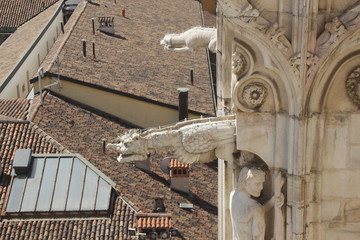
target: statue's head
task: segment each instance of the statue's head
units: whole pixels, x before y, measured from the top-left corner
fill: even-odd
[[[172,45],[172,38],[177,34],[169,34],[165,35],[163,39],[160,42],[160,44],[164,46],[165,50],[166,49],[174,47]]]
[[[146,145],[146,143],[140,135],[140,131],[138,130],[130,130],[129,132],[119,137],[119,143],[114,144],[110,144],[109,143],[108,148],[115,148],[116,151],[120,153],[120,154],[117,160],[122,163],[127,162],[139,161],[146,160],[148,157],[148,153]]]
[[[263,184],[265,180],[265,172],[259,168],[253,167],[247,168],[249,167],[245,167],[243,168],[242,168],[239,174],[238,181],[238,185],[237,187],[239,191],[245,191],[249,194],[254,197],[259,197],[263,188]]]

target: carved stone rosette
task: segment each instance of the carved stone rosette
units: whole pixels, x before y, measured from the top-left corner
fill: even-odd
[[[347,93],[351,100],[356,104],[360,107],[360,86],[359,88],[360,82],[360,66],[359,66],[353,70],[348,76],[346,80],[346,85],[345,83]]]
[[[267,90],[265,86],[262,83],[258,82],[254,82],[245,86],[242,93],[242,98],[243,102],[247,107],[252,109],[260,107],[264,102],[266,98],[267,94]]]
[[[258,111],[264,104],[267,100],[267,96],[269,95],[269,90],[267,85],[264,80],[260,77],[256,76],[252,76],[237,82],[234,89],[233,96],[233,103],[235,108],[241,111],[248,112]]]
[[[239,51],[235,51],[232,55],[232,71],[235,75],[239,76],[243,73],[244,73],[247,67],[247,62],[245,58]]]

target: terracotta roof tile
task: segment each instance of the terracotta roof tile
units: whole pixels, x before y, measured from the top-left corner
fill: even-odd
[[[31,19],[55,3],[60,0],[18,0],[14,1],[4,0],[0,2],[0,28],[9,28],[13,29],[18,27],[24,23]]]
[[[217,174],[216,163],[208,164],[191,164],[192,174],[190,180],[190,186],[191,196],[181,192],[169,191],[169,176],[159,169],[161,159],[167,156],[160,153],[151,157],[151,173],[144,172],[130,164],[124,164],[116,162],[117,154],[109,152],[103,155],[101,139],[106,138],[108,142],[114,141],[117,136],[122,134],[129,129],[122,124],[106,117],[84,109],[81,105],[69,102],[49,94],[44,99],[44,104],[39,107],[33,121],[72,152],[80,153],[113,181],[116,183],[116,190],[141,212],[152,212],[154,205],[154,199],[160,196],[165,199],[166,213],[172,213],[172,225],[182,231],[186,238],[195,240],[212,239],[217,239]],[[178,203],[188,203],[189,201],[194,205],[193,212],[187,211],[179,208]],[[112,227],[117,229],[128,221],[125,217]],[[203,225],[210,226],[204,229]]]
[[[28,118],[29,110],[31,101],[27,99],[0,99],[0,115],[2,115],[13,118],[23,120],[27,120]]]
[[[115,200],[113,211],[110,218],[92,219],[83,218],[79,220],[77,219],[47,220],[42,219],[7,220],[6,215],[0,221],[0,233],[1,239],[82,239],[89,239],[93,238],[110,239],[128,239],[127,233],[128,228],[136,226],[134,218],[135,210],[118,195]],[[62,146],[49,136],[36,125],[27,121],[20,121],[6,122],[0,121],[0,167],[1,173],[9,174],[10,173],[15,150],[18,148],[31,148],[34,153],[55,153],[68,152]],[[0,185],[0,209],[2,209],[6,196],[8,187]]]
[[[113,215],[109,218],[89,218],[61,220],[54,219],[50,220],[34,219],[27,220],[29,219],[14,221],[15,220],[10,221],[3,219],[0,223],[0,233],[1,239],[26,239],[30,240],[43,239],[128,239],[128,228],[133,228],[135,225],[134,217],[135,213],[133,209],[123,201],[121,197],[117,197],[115,201]],[[121,225],[120,221],[121,219],[127,219]]]
[[[185,164],[180,162],[175,159],[171,158],[173,159],[170,159],[169,164],[169,168],[184,168],[186,169],[190,168],[190,164]]]
[[[214,114],[212,99],[210,77],[207,60],[206,50],[194,52],[178,53],[165,51],[159,42],[168,33],[180,33],[194,26],[202,25],[201,9],[199,1],[187,0],[178,0],[170,1],[164,0],[154,1],[138,1],[126,0],[115,3],[111,0],[100,0],[95,4],[81,2],[76,13],[65,26],[66,31],[63,37],[59,38],[41,66],[53,74],[59,74],[64,77],[83,83],[90,84],[117,91],[122,94],[132,95],[174,106],[178,106],[177,88],[186,87],[190,89],[189,96],[189,109],[206,114]],[[98,32],[93,36],[91,19],[105,16],[114,17],[115,27],[115,36],[113,36]],[[81,39],[88,41],[88,57],[83,57]],[[96,43],[96,60],[91,55],[91,41]],[[60,58],[60,63],[59,73],[57,67],[52,65],[57,54]],[[194,69],[194,86],[190,81],[190,68]],[[126,7],[126,17],[121,16],[121,9]],[[95,21],[97,29],[99,22]]]
[[[135,215],[136,219],[136,227],[139,228],[170,228],[172,227],[171,222],[171,214],[157,213],[139,213]]]

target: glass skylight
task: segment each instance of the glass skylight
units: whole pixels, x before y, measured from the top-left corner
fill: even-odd
[[[114,183],[87,161],[79,155],[70,156],[68,155],[33,155],[32,162],[30,170],[26,176],[16,175],[13,178],[10,193],[7,204],[6,211],[9,214],[34,213],[49,213],[82,212],[109,211],[112,197],[112,189],[115,185]]]

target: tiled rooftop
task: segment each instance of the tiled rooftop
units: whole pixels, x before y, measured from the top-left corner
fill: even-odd
[[[127,229],[135,227],[135,211],[122,197],[117,194],[112,212],[109,218],[90,217],[75,215],[59,219],[51,215],[44,216],[44,219],[27,217],[22,219],[11,219],[1,211],[2,219],[0,219],[0,239],[35,239],[33,240],[42,239],[129,239]],[[23,148],[32,149],[33,153],[69,153],[64,147],[35,124],[31,122],[23,120],[11,119],[13,120],[0,120],[0,209],[3,209],[7,196],[8,185],[6,183],[12,168],[12,164],[16,149]],[[1,100],[0,103],[2,114],[15,117],[27,115],[30,110],[24,106],[29,107],[29,100]],[[15,105],[19,107],[5,109],[4,106],[13,106]],[[36,98],[35,103],[39,101]]]
[[[208,65],[205,49],[197,52],[178,53],[165,51],[159,42],[168,33],[180,33],[194,26],[202,25],[201,9],[199,1],[189,0],[175,0],[171,1],[163,0],[152,1],[132,0],[115,1],[109,0],[97,0],[95,4],[82,1],[73,15],[65,26],[65,34],[58,39],[42,66],[50,73],[58,75],[57,67],[52,65],[56,56],[59,55],[61,64],[59,74],[71,80],[112,90],[122,94],[139,97],[174,106],[178,106],[177,88],[182,87],[190,88],[189,97],[189,109],[206,114],[214,114]],[[97,17],[114,17],[115,35],[113,36],[98,32],[93,36],[92,18],[95,18],[95,24],[98,29]],[[83,57],[82,48],[82,39],[87,40],[87,57]],[[92,56],[91,41],[95,41],[96,49],[96,60]],[[194,69],[194,86],[190,81],[190,68]],[[122,7],[126,9],[126,17],[121,16]]]
[[[13,29],[17,28],[37,15],[55,3],[60,0],[15,0],[17,1],[11,0],[2,0],[0,3],[0,29],[4,29],[6,28]]]
[[[0,171],[1,175],[5,174],[10,175],[12,167],[12,163],[16,149],[22,148],[27,149],[31,149],[35,153],[60,153],[65,151],[64,147],[48,135],[41,129],[36,125],[27,121],[13,120],[15,121],[0,121]],[[4,202],[7,189],[7,186],[0,185],[0,194],[1,198],[0,203],[0,209],[2,209]]]
[[[151,157],[151,173],[144,172],[130,164],[122,164],[116,161],[117,155],[111,152],[102,153],[102,139],[106,138],[108,143],[114,141],[117,136],[122,134],[129,129],[120,123],[85,109],[75,104],[49,94],[44,97],[44,102],[33,117],[33,121],[72,152],[81,154],[112,180],[116,183],[116,190],[140,211],[147,213],[152,212],[155,198],[163,198],[167,213],[172,214],[172,225],[181,231],[186,239],[217,239],[217,171],[214,165],[198,164],[193,164],[191,168],[190,189],[192,196],[186,194],[169,190],[170,186],[168,182],[169,176],[161,171],[159,166],[160,160],[167,155],[160,153]],[[194,205],[193,211],[189,211],[179,208],[179,203],[190,203]]]
[[[28,119],[30,105],[31,101],[27,99],[0,99],[0,115],[2,115],[13,118],[17,119],[26,120]]]
[[[39,219],[11,220],[11,221],[3,219],[0,223],[0,239],[4,240],[17,239],[39,240],[40,239],[76,239],[80,240],[89,239],[130,239],[127,233],[127,229],[135,226],[134,211],[119,197],[117,197],[113,213],[111,218],[97,218],[89,219],[85,218],[71,219],[47,219],[43,220]]]

